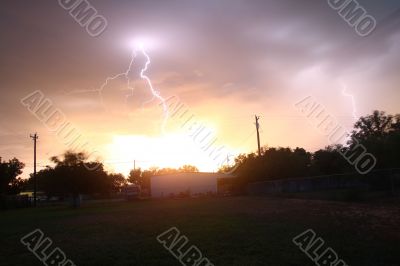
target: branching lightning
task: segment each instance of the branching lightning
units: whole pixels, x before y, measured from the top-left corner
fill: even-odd
[[[144,67],[141,71],[140,73],[140,77],[146,81],[150,89],[153,96],[153,98],[157,98],[162,104],[164,113],[164,118],[162,124],[162,129],[164,130],[169,115],[167,106],[166,101],[160,94],[159,92],[155,90],[151,81],[149,77],[145,75],[145,73],[151,63],[151,60],[149,56],[144,49],[143,45],[140,45],[139,49],[146,58],[146,62]],[[136,54],[136,51],[134,51],[134,54]]]
[[[160,92],[155,89],[151,80],[145,73],[146,73],[151,63],[151,59],[145,50],[143,45],[137,45],[133,50],[130,62],[126,71],[106,78],[106,79],[99,89],[85,90],[79,90],[73,91],[66,94],[84,93],[91,92],[95,92],[99,94],[101,103],[104,107],[104,101],[103,92],[110,82],[116,79],[120,78],[124,78],[127,82],[127,86],[131,93],[125,96],[125,103],[127,104],[128,98],[134,96],[134,87],[132,86],[132,82],[129,76],[132,70],[134,64],[139,52],[145,57],[146,61],[144,67],[140,71],[140,78],[145,81],[152,95],[151,99],[147,101],[142,103],[142,107],[146,104],[151,102],[156,99],[160,101],[163,108],[163,115],[164,115],[161,128],[164,133],[165,128],[169,115],[168,107],[165,99],[161,96]]]

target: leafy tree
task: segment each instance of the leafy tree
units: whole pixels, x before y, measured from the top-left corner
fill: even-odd
[[[26,165],[18,160],[19,159],[14,158],[6,162],[4,162],[0,161],[0,194],[18,194],[22,188],[24,181],[21,180],[16,178],[22,173],[22,170],[25,166]]]
[[[188,173],[199,172],[198,168],[194,166],[190,165],[184,165],[177,170],[180,172],[184,172]]]
[[[132,169],[129,174],[128,179],[129,182],[133,184],[137,184],[140,185],[142,181],[141,179],[142,177],[142,172],[141,168],[137,168],[139,169]]]
[[[57,177],[57,173],[55,169],[50,167],[51,166],[47,166],[46,168],[39,171],[36,175],[38,187],[38,190],[43,191],[47,194],[48,197],[55,196],[64,196],[68,193],[65,187],[61,184],[60,183],[65,181],[60,179],[62,178],[58,176]],[[32,189],[33,187],[33,174],[31,174],[31,178],[29,180],[29,185]]]
[[[289,148],[264,148],[261,156],[256,155],[254,152],[247,155],[241,155],[236,158],[235,161],[237,169],[236,173],[239,177],[239,182],[244,185],[250,182],[254,182],[264,180],[306,176],[310,173],[311,157],[311,153],[308,152],[301,148],[297,148],[293,150]]]
[[[55,164],[54,168],[49,166],[37,173],[39,189],[43,190],[48,196],[55,196],[55,195],[63,197],[71,194],[76,200],[79,194],[98,194],[107,195],[111,193],[119,191],[120,187],[125,184],[126,181],[121,174],[113,174],[109,175],[104,169],[104,166],[98,162],[91,162],[87,161],[87,155],[81,152],[79,153],[68,151],[60,157],[55,156],[51,157],[51,161]]]
[[[161,175],[170,174],[174,174],[179,172],[179,170],[174,168],[160,168],[162,169],[158,169],[154,172],[153,170],[154,175]]]
[[[274,179],[293,178],[325,174],[327,175],[355,171],[353,166],[344,158],[343,154],[361,144],[365,147],[366,151],[374,155],[377,159],[378,163],[376,168],[396,168],[400,167],[400,123],[400,114],[394,115],[388,115],[384,112],[380,111],[375,111],[370,115],[360,118],[355,124],[347,146],[339,145],[329,146],[324,149],[319,150],[312,154],[301,148],[297,148],[293,150],[289,148],[263,148],[261,157],[254,153],[242,154],[235,158],[235,166],[231,169],[236,169],[235,174],[238,175],[238,184],[243,187],[250,182]]]
[[[110,188],[110,192],[111,192],[115,193],[120,191],[121,188],[127,184],[127,181],[122,174],[109,174],[108,176]]]
[[[130,183],[138,185],[143,189],[151,190],[150,189],[151,176],[155,175],[157,173],[156,170],[157,169],[143,171],[139,168],[140,169],[131,170],[128,179]]]
[[[376,168],[389,168],[400,167],[400,162],[398,159],[400,156],[400,115],[388,115],[382,111],[374,111],[372,115],[362,117],[355,123],[349,143],[350,148],[358,144],[362,144],[367,150],[367,151],[375,156],[377,160]]]
[[[313,175],[324,175],[340,173],[351,171],[351,166],[346,160],[340,152],[344,147],[341,145],[332,145],[334,146],[329,146],[324,149],[319,150],[314,153],[312,157],[312,166],[311,170]]]
[[[350,144],[353,144],[356,140],[359,142],[378,141],[382,141],[387,136],[389,132],[393,130],[393,124],[394,120],[392,115],[386,115],[386,113],[382,111],[374,111],[373,114],[365,117],[361,117],[355,124],[352,132]]]

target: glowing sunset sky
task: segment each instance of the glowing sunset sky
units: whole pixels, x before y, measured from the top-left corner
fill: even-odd
[[[189,137],[182,120],[171,116],[162,129],[164,115],[160,99],[153,99],[148,85],[139,75],[147,59],[139,53],[128,75],[134,90],[129,90],[126,79],[122,77],[109,81],[99,95],[99,91],[106,78],[126,71],[131,61],[132,43],[139,38],[145,40],[145,50],[151,58],[151,64],[146,72],[161,97],[179,99],[196,122],[205,126],[217,140],[215,146],[223,146],[233,154],[257,150],[254,115],[260,115],[262,145],[300,147],[313,151],[330,144],[294,107],[295,103],[310,95],[319,100],[344,126],[351,128],[356,116],[366,115],[377,109],[399,114],[400,15],[398,1],[359,1],[377,21],[377,29],[368,37],[361,37],[323,0],[295,0],[241,1],[237,0],[109,1],[91,1],[91,3],[108,21],[107,29],[98,37],[92,37],[54,0],[37,1],[7,0],[2,2],[1,13],[0,71],[1,75],[0,117],[0,155],[5,159],[16,157],[27,164],[26,173],[32,170],[33,144],[28,134],[38,132],[38,162],[41,167],[47,163],[50,156],[61,154],[69,148],[19,101],[36,90],[42,91],[65,115],[70,123],[74,124],[110,169],[126,174],[136,159],[138,167],[195,165],[206,172],[216,170],[218,164],[201,147]],[[354,109],[350,95],[354,96]]]

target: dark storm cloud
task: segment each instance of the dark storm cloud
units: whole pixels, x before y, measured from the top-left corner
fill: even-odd
[[[2,47],[2,69],[7,77],[3,84],[9,82],[15,84],[15,70],[20,70],[23,74],[20,81],[37,82],[41,86],[48,83],[55,90],[59,88],[70,90],[79,87],[94,87],[108,73],[112,73],[124,66],[124,52],[121,43],[129,37],[148,33],[165,37],[171,46],[170,50],[163,51],[152,70],[155,74],[166,71],[180,73],[184,78],[199,80],[191,74],[197,70],[203,73],[205,81],[217,87],[216,92],[226,83],[238,83],[240,88],[257,86],[260,75],[273,78],[284,69],[285,75],[295,73],[303,68],[319,62],[325,62],[333,68],[329,71],[341,71],[366,57],[378,56],[388,49],[387,39],[397,30],[394,26],[399,13],[392,13],[393,1],[388,1],[388,10],[365,1],[365,6],[372,15],[376,9],[385,29],[381,29],[378,21],[377,37],[360,38],[328,5],[326,1],[294,1],[235,1],[118,1],[118,4],[107,1],[94,1],[94,5],[109,20],[109,26],[105,34],[96,40],[92,38],[74,22],[70,16],[53,1],[30,2],[26,1],[15,1],[3,6],[1,29],[5,38]]]

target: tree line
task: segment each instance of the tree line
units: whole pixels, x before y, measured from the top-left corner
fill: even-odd
[[[122,188],[130,183],[141,186],[142,189],[150,191],[150,177],[156,175],[170,174],[181,172],[199,172],[195,166],[185,165],[179,168],[161,168],[153,167],[147,170],[137,169],[132,169],[127,179],[122,174],[116,173],[110,173],[106,171],[104,166],[101,162],[95,161],[88,161],[88,156],[83,152],[77,152],[67,151],[61,156],[54,156],[49,159],[55,166],[48,166],[36,173],[37,186],[37,190],[45,193],[48,198],[53,197],[65,198],[66,197],[76,197],[81,194],[94,195],[101,197],[106,197],[120,192]],[[24,180],[19,177],[25,165],[15,158],[5,162],[0,162],[0,195],[14,195],[24,191],[33,191],[34,185],[33,173],[28,180]]]
[[[244,186],[250,182],[254,182],[266,180],[326,175],[355,172],[354,168],[343,155],[361,145],[377,158],[375,169],[400,168],[400,119],[400,115],[388,115],[384,112],[375,111],[370,115],[362,117],[356,122],[346,145],[339,145],[329,146],[312,153],[302,148],[272,148],[264,147],[260,156],[255,153],[243,154],[235,158],[235,165],[220,170],[224,172],[229,171],[233,166],[239,184]],[[38,190],[45,192],[48,197],[54,196],[63,197],[81,194],[96,194],[102,196],[108,196],[116,193],[129,183],[139,185],[144,189],[150,192],[150,176],[183,172],[199,172],[195,166],[185,165],[178,169],[168,168],[158,168],[154,167],[147,170],[133,169],[127,179],[121,174],[108,173],[101,162],[90,162],[85,153],[67,151],[61,156],[56,156],[49,158],[55,166],[48,166],[37,173]],[[33,190],[33,176],[25,181],[19,177],[25,164],[14,158],[8,161],[0,161],[0,194],[17,194],[23,190]]]
[[[376,158],[376,164],[373,169],[375,170],[400,168],[400,114],[394,115],[389,115],[381,111],[374,111],[372,114],[361,118],[354,124],[354,127],[348,137],[347,145],[331,145],[312,153],[298,147],[294,149],[288,148],[270,148],[266,147],[262,148],[261,156],[255,153],[243,154],[238,156],[235,160],[235,165],[221,169],[221,173],[233,169],[237,169],[233,172],[238,176],[238,181],[240,185],[245,185],[250,182],[256,182],[274,179],[297,178],[324,175],[329,175],[347,173],[353,173],[357,174],[355,167],[345,155],[355,160],[364,149]]]

